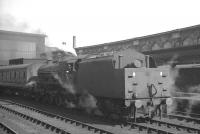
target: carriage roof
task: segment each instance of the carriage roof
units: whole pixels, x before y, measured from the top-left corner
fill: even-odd
[[[10,65],[4,66],[0,66],[0,70],[13,69],[17,69],[30,67],[32,64],[20,64],[18,65]]]

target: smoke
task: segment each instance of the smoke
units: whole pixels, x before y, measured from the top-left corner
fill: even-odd
[[[65,98],[65,102],[63,103],[65,103],[65,107],[68,108],[75,108],[77,106],[72,102],[71,102],[66,99]]]
[[[10,14],[0,13],[0,29],[3,30],[11,31],[22,32],[34,33],[39,34],[44,34],[44,32],[39,28],[33,28],[28,22],[22,21],[17,20],[15,17]]]
[[[177,60],[179,56],[178,54],[174,54],[172,58],[167,62],[167,64],[172,66],[174,66],[172,65],[177,63]]]
[[[80,97],[79,98],[79,104],[78,102],[79,107],[83,108],[88,114],[92,114],[91,113],[95,115],[102,116],[103,116],[103,113],[102,113],[97,105],[97,99],[86,90],[82,90],[84,91],[82,92]]]
[[[83,91],[79,93],[80,95],[78,102],[78,104],[76,105],[73,103],[66,100],[65,99],[65,104],[68,106],[65,106],[71,108],[76,107],[80,107],[86,110],[87,113],[95,112],[96,113],[100,115],[101,115],[101,113],[98,109],[97,105],[97,101],[95,97],[92,95],[86,90],[81,90]],[[58,80],[59,84],[65,89],[66,89],[67,92],[73,94],[74,96],[78,94],[74,87],[73,83],[70,83],[69,80],[66,80],[66,82],[61,79],[58,74],[54,73],[55,74],[52,74],[54,78]],[[96,111],[93,111],[94,110]]]
[[[173,105],[168,108],[168,112],[173,112],[180,111],[184,113],[189,115],[192,113],[200,113],[197,111],[199,111],[198,107],[200,106],[200,85],[192,85],[191,87],[190,83],[186,83],[188,82],[186,78],[191,78],[195,77],[191,75],[198,75],[198,73],[190,73],[186,75],[186,73],[183,75],[180,74],[180,69],[173,66],[171,66],[170,73],[170,94],[173,98]],[[173,60],[171,63],[175,63]],[[189,69],[186,71],[190,71]],[[175,58],[172,59],[176,59],[176,56]],[[182,73],[184,73],[183,71]],[[198,76],[197,77],[198,79]]]
[[[60,78],[58,74],[54,73],[52,73],[53,77],[57,80],[58,80],[59,84],[68,92],[72,94],[75,94],[76,92],[73,84],[68,81],[65,81]]]
[[[78,104],[76,104],[67,100],[65,100],[66,107],[70,108],[79,107],[85,109],[86,112],[88,113],[92,113],[92,112],[96,115],[102,116],[103,114],[99,109],[97,105],[97,99],[91,94],[86,90],[80,90],[83,91],[78,93],[75,89],[73,83],[67,82],[70,80],[66,80],[66,82],[63,81],[59,76],[60,75],[53,73],[55,74],[52,74],[54,78],[58,80],[59,84],[65,89],[66,89],[66,91],[74,95],[75,96],[81,96],[79,97],[78,98]]]
[[[94,96],[93,96],[86,90],[84,90],[79,99],[79,106],[86,109],[86,112],[91,113],[93,109],[97,108],[97,101]]]
[[[177,108],[177,101],[178,100],[174,99],[174,97],[176,93],[178,88],[177,87],[175,84],[176,80],[179,76],[179,69],[175,68],[175,64],[178,62],[176,61],[178,57],[179,56],[175,54],[167,63],[169,66],[169,77],[168,86],[169,94],[172,98],[173,96],[173,103],[170,107],[169,105],[168,108],[167,112],[170,113],[176,110]]]
[[[189,106],[188,104],[189,107],[187,112],[190,113],[198,113],[199,115],[199,109],[198,108],[200,105],[200,85],[196,85],[198,86],[193,86],[188,89],[189,93],[190,91],[190,96],[187,98],[185,99],[189,99],[188,100]]]
[[[27,83],[26,86],[28,87],[32,87],[36,86],[37,82],[35,81],[31,81]]]
[[[172,93],[178,88],[175,86],[175,82],[176,80],[179,76],[179,69],[175,68],[176,60],[178,57],[179,56],[175,54],[171,59],[172,60],[168,61],[168,63],[170,66],[170,78],[169,85],[170,93]]]
[[[174,66],[176,62],[176,60],[178,57],[179,56],[175,54],[167,63],[168,63],[169,66],[170,64],[169,68],[169,72],[170,80],[169,78],[168,88],[170,91],[170,95],[174,94],[172,93],[176,91],[177,87],[175,86],[175,82],[176,80],[179,76],[179,70]]]
[[[199,97],[200,94],[197,93],[200,93],[200,85],[196,85],[198,86],[193,86],[189,88],[189,90],[191,93],[195,93],[192,95],[198,95]]]

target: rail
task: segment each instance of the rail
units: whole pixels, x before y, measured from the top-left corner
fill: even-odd
[[[48,111],[39,110],[35,108],[28,106],[13,102],[9,100],[4,100],[0,99],[0,101],[2,101],[10,103],[16,105],[20,107],[25,108],[38,113],[43,114],[47,116],[55,118],[61,120],[59,121],[64,121],[66,123],[75,124],[75,125],[80,127],[81,125],[81,128],[86,129],[95,133],[106,134],[113,134],[113,133],[93,126],[79,121],[77,121],[73,119],[68,118],[58,115],[47,112]],[[53,131],[56,131],[56,133],[66,134],[70,134],[70,132],[63,130],[60,128],[54,126],[48,123],[37,119],[30,116],[26,115],[14,110],[8,108],[2,105],[0,105],[0,108],[2,108],[19,116],[34,123],[39,124],[40,124],[47,129],[49,129]]]
[[[7,125],[1,122],[0,123],[0,130],[1,130],[6,133],[11,134],[19,134]]]

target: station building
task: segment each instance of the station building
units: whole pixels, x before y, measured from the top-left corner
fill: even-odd
[[[24,58],[25,59],[35,59],[40,58],[40,54],[44,52],[45,50],[45,39],[46,35],[42,34],[24,33],[20,32],[6,31],[0,30],[0,65],[6,65],[8,64],[10,59]]]
[[[178,64],[185,64],[200,63],[200,25],[196,25],[194,26],[188,27],[165,32],[146,36],[133,38],[125,40],[123,40],[107,43],[84,47],[75,48],[78,56],[90,55],[101,54],[129,49],[134,49],[145,54],[153,56],[155,58],[158,65],[168,64],[172,61],[174,62],[178,62]]]

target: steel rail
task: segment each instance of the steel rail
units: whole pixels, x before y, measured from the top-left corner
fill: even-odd
[[[1,122],[0,123],[0,131],[2,129],[4,131],[9,134],[19,134],[17,132],[12,129],[7,125]]]
[[[154,119],[150,119],[146,120],[146,122],[155,123],[159,125],[161,125],[162,124],[167,126],[168,127],[174,127],[178,130],[179,129],[187,130],[185,131],[189,132],[191,131],[199,133],[200,134],[200,127],[191,126],[191,128],[189,125],[187,126],[187,122],[186,123],[185,121],[186,125],[183,125],[184,122],[178,123],[177,123],[170,121],[166,121],[158,119],[152,118]],[[183,116],[174,114],[164,114],[163,119],[167,118],[168,119],[173,119],[173,118],[177,119],[181,119],[189,122],[194,122],[198,124],[200,124],[200,118],[195,118],[187,116]],[[196,125],[195,123],[194,125]]]
[[[149,133],[152,132],[152,131],[157,133],[168,134],[176,134],[178,133],[170,130],[163,129],[156,127],[153,126],[149,124],[145,123],[140,123],[128,122],[126,123],[132,127],[130,128],[136,129],[134,128],[138,128],[140,132],[141,131],[142,131],[146,130],[148,134]]]
[[[192,126],[192,127],[170,121],[163,120],[157,119],[145,119],[145,122],[143,123],[128,122],[126,123],[133,128],[139,128],[140,131],[145,130],[143,129],[147,130],[147,132],[153,131],[154,132],[168,134],[175,134],[178,132],[172,131],[171,132],[170,128],[174,128],[178,131],[182,130],[185,131],[189,132],[189,133],[193,132],[191,133],[196,133],[200,134],[200,127],[198,127]],[[189,116],[187,119],[192,121],[194,120],[191,120],[196,118],[189,118]],[[164,129],[163,130],[161,125],[163,125],[168,128],[166,128]],[[154,126],[155,123],[158,126]],[[170,115],[168,116],[172,116],[174,115]],[[198,119],[196,119],[196,120],[200,121]],[[182,117],[183,119],[185,118],[183,117]]]
[[[48,123],[42,121],[32,117],[19,112],[6,107],[2,105],[0,105],[0,108],[5,110],[16,115],[32,122],[38,125],[40,125],[47,129],[51,129],[49,130],[54,131],[55,129],[56,133],[67,134],[71,134],[71,133],[57,127],[53,126]]]
[[[200,124],[200,118],[196,118],[187,116],[177,115],[171,114],[167,114],[169,115],[165,115],[169,118],[173,118],[185,120],[189,122],[195,122],[199,124]]]
[[[170,128],[170,127],[174,127],[178,130],[183,129],[183,130],[187,130],[187,132],[191,132],[191,131],[195,132],[200,133],[200,128],[195,127],[191,127],[183,125],[178,123],[161,120],[155,119],[150,119],[149,122],[153,124],[154,123],[158,124],[160,126],[161,125],[165,125]]]
[[[24,105],[14,102],[13,102],[9,100],[4,100],[0,99],[0,101],[2,101],[10,103],[21,107],[24,108],[31,110],[38,113],[43,114],[50,117],[53,117],[60,120],[65,122],[66,123],[75,124],[77,126],[81,126],[82,128],[86,128],[87,130],[92,131],[96,133],[105,134],[112,134],[114,133],[98,128],[93,126],[79,121],[76,121],[76,120],[65,117],[51,113],[48,112],[43,110],[39,110],[35,108],[28,106]],[[42,123],[40,124],[45,124],[45,122],[43,122],[33,118],[34,117],[26,117],[26,115],[24,115],[16,111],[12,110],[13,111],[17,113],[19,114],[17,115],[23,116],[21,117],[25,116],[25,118],[32,120],[33,122]],[[55,129],[55,127],[49,124],[45,125],[50,128]],[[64,131],[58,128],[57,130],[61,132]],[[3,107],[1,104],[0,107]],[[69,132],[65,133],[68,134],[68,133]],[[64,132],[63,134],[65,134]]]

